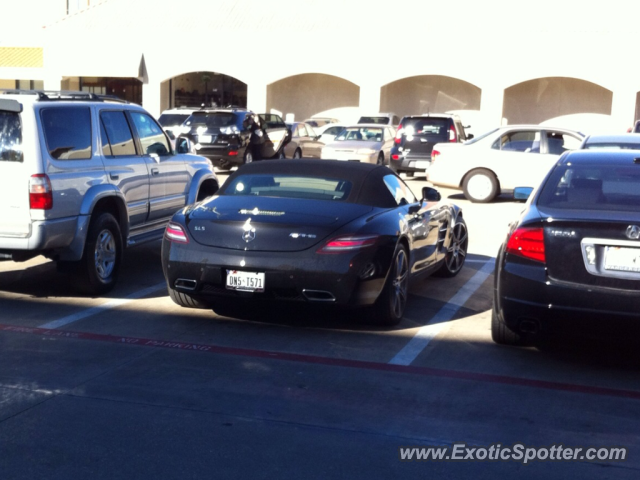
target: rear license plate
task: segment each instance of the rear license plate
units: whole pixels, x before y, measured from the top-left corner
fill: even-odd
[[[640,248],[631,248],[607,246],[605,250],[604,267],[607,270],[611,270],[633,272],[640,272]]]
[[[348,153],[337,153],[336,155],[336,159],[342,161],[346,161],[350,160],[350,154]]]
[[[226,289],[256,292],[260,292],[264,291],[265,281],[265,273],[259,272],[251,272],[231,270],[227,270]]]
[[[199,143],[211,143],[215,140],[216,136],[208,135],[199,135],[198,138]]]

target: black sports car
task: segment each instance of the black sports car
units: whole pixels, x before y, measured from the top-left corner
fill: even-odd
[[[170,296],[178,304],[186,307],[215,309],[219,306],[266,300],[371,307],[371,319],[382,324],[396,324],[403,316],[410,278],[435,272],[444,276],[455,276],[464,264],[468,241],[466,226],[459,207],[441,201],[438,191],[425,186],[421,203],[416,199],[407,185],[386,166],[326,160],[276,160],[245,165],[230,176],[217,194],[176,213],[167,227],[162,247],[162,262]]]
[[[492,338],[497,343],[515,345],[531,344],[558,334],[584,334],[590,336],[607,336],[628,335],[631,328],[640,326],[640,151],[590,151],[582,150],[564,154],[530,198],[519,220],[513,223],[497,257],[492,322]],[[515,189],[515,196],[531,194],[531,189]]]

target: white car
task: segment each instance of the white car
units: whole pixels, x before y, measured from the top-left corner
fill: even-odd
[[[190,117],[192,113],[198,110],[197,108],[179,107],[163,111],[158,120],[160,124],[166,132],[173,136],[172,141],[183,132],[181,132],[181,127],[186,120]]]
[[[427,171],[427,179],[434,184],[462,189],[466,198],[473,202],[486,203],[492,200],[504,190],[511,190],[516,187],[536,187],[543,179],[562,153],[579,148],[584,135],[575,131],[538,125],[512,125],[498,128],[463,143],[438,143],[433,148],[430,167]]]
[[[625,150],[629,149],[636,150],[640,150],[640,133],[628,133],[613,135],[609,134],[605,135],[590,135],[585,137],[579,149],[588,149],[592,150],[596,149],[619,150]]]
[[[332,143],[325,145],[321,153],[321,158],[348,161],[357,161],[365,163],[370,163],[382,165],[388,165],[390,156],[390,152],[394,139],[394,130],[390,127],[384,125],[368,124],[361,124],[345,127]]]

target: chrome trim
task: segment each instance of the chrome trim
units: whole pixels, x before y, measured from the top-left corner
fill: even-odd
[[[640,272],[630,272],[611,270],[605,270],[604,263],[605,248],[609,246],[614,246],[634,248],[640,249],[640,242],[636,241],[595,238],[588,237],[581,240],[581,247],[584,265],[587,271],[592,275],[604,277],[632,280],[640,280]],[[596,261],[595,265],[589,264],[586,249],[587,246],[592,246],[596,251]]]

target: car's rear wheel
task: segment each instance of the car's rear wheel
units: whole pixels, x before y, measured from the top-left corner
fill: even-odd
[[[296,149],[294,153],[292,158],[294,159],[298,159],[302,158],[302,152],[299,148],[297,149]]]
[[[380,152],[377,159],[377,165],[384,165],[384,153],[382,152]]]
[[[195,298],[188,294],[176,291],[176,290],[168,286],[167,288],[170,297],[173,302],[182,307],[198,309],[211,309],[211,304]]]
[[[512,330],[502,321],[498,317],[495,306],[495,301],[492,309],[491,322],[491,333],[493,341],[498,344],[512,346],[527,346],[532,344],[531,340],[525,336],[517,333]]]
[[[499,193],[499,186],[497,178],[491,171],[484,169],[477,169],[468,173],[463,182],[463,191],[466,198],[475,203],[487,203],[493,200]]]
[[[118,223],[112,214],[106,212],[98,214],[91,222],[88,231],[82,259],[74,267],[77,286],[80,290],[89,294],[98,295],[106,293],[115,286],[119,272],[123,248],[121,232]]]
[[[373,323],[390,326],[396,325],[401,321],[406,305],[408,295],[409,273],[409,263],[407,250],[404,245],[400,244],[396,248],[392,260],[386,283],[384,288],[375,304],[372,308],[372,317]]]
[[[466,224],[462,217],[458,216],[453,225],[451,231],[451,240],[447,250],[443,264],[434,274],[441,277],[453,277],[457,275],[463,267],[466,257],[468,245],[468,232]]]

